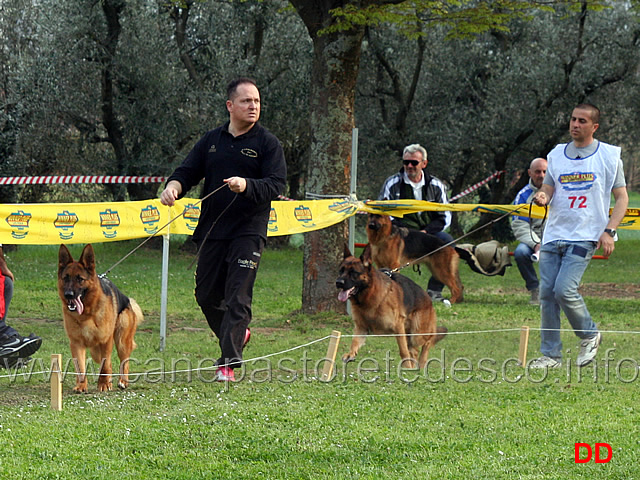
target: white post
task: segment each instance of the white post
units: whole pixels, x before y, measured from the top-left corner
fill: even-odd
[[[160,328],[160,345],[159,347],[160,351],[164,351],[166,344],[167,316],[168,277],[170,234],[167,228],[167,233],[163,235],[162,275],[161,290],[161,305]]]

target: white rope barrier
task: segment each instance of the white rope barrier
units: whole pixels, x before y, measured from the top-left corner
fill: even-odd
[[[258,361],[277,356],[307,347],[324,341],[333,337],[332,335],[327,335],[327,336],[296,346],[277,352],[258,357],[242,360],[240,363],[244,364]],[[183,369],[163,372],[163,375],[172,375],[180,373],[193,373],[201,371],[205,371],[224,366],[228,366],[228,364],[222,365],[215,365],[208,367],[192,369]],[[119,373],[114,372],[113,374],[87,373],[83,374],[88,377],[96,377],[105,376],[120,377]],[[45,371],[33,372],[28,372],[29,376],[53,373],[61,374],[60,370],[43,370]],[[150,373],[157,374],[157,371],[147,371],[145,372],[130,372],[129,375],[146,375]],[[0,378],[14,378],[22,373],[19,372],[11,374],[0,375]],[[80,374],[76,372],[69,372],[65,375],[79,376]]]
[[[350,334],[342,335],[342,338],[364,337],[363,336],[374,338],[391,338],[401,336],[461,335],[471,335],[514,332],[520,332],[522,328],[511,328],[484,330],[455,331],[413,334],[382,334],[360,335]],[[334,335],[328,335],[312,341],[277,352],[261,356],[243,360],[239,363],[246,364],[259,361],[278,356],[316,344],[337,337]],[[163,375],[173,375],[181,373],[194,373],[202,371],[206,371],[223,366],[227,365],[213,365],[209,367],[190,369],[181,369],[163,372]],[[622,330],[599,330],[600,333],[609,334],[629,335],[640,334],[640,331]],[[553,329],[545,329],[538,327],[528,327],[533,331],[545,331],[574,332],[574,330],[569,328]],[[29,376],[53,373],[61,374],[63,372],[50,370],[45,370],[36,372],[28,372]],[[137,372],[130,372],[129,375],[138,375],[157,374],[159,372],[155,371]],[[25,373],[15,372],[17,373],[0,375],[0,378],[14,378]],[[84,373],[88,377],[99,377],[107,374],[98,374]],[[78,376],[79,374],[75,372],[68,372],[66,375]],[[111,376],[118,377],[120,373],[112,373]]]

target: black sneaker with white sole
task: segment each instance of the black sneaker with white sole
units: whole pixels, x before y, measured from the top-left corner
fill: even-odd
[[[23,337],[18,334],[8,335],[6,334],[0,335],[0,364],[4,364],[3,359],[24,359],[29,357],[35,353],[40,347],[42,343],[42,339],[32,333],[28,337]]]

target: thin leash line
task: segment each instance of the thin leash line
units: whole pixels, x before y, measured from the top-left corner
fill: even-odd
[[[534,229],[533,225],[532,208],[534,203],[532,198],[530,203],[529,204],[529,210],[528,214],[529,220],[529,230],[530,236],[532,241],[537,243],[535,238],[533,237]],[[547,217],[548,209],[548,205],[544,204],[544,215],[542,220],[541,225],[544,225],[545,222]]]
[[[391,270],[386,270],[383,272],[390,276],[394,273],[397,273],[398,271],[418,262],[429,256],[434,254],[439,251],[445,248],[454,244],[460,240],[477,232],[487,227],[516,212],[524,207],[526,205],[520,205],[497,218],[496,218],[485,224],[445,244],[422,256],[412,260],[401,266]]]
[[[156,237],[166,228],[172,223],[179,218],[184,215],[184,208],[183,211],[168,221],[165,225],[160,228],[152,235],[143,240],[143,241],[103,273],[99,275],[100,279],[106,277],[109,272],[125,260],[134,253],[146,243],[152,239]],[[194,203],[194,206],[196,206],[203,202],[211,196],[229,184],[224,184],[219,187],[211,192],[201,199]],[[234,198],[231,203],[235,200],[235,196]]]
[[[188,269],[191,269],[196,261],[198,260],[202,249],[212,230],[219,220],[235,201],[237,198],[237,193],[229,203],[212,223],[204,238],[201,243],[192,261],[188,267]]]

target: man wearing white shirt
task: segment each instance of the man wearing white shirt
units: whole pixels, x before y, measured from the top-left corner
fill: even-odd
[[[557,145],[548,155],[548,169],[542,186],[534,198],[535,204],[550,207],[545,227],[540,256],[541,350],[543,356],[533,361],[531,366],[537,368],[552,368],[561,366],[562,344],[560,337],[560,310],[564,312],[576,335],[581,338],[580,349],[576,362],[579,367],[589,364],[596,355],[602,336],[592,318],[578,289],[583,275],[595,251],[601,248],[606,257],[613,252],[616,229],[624,216],[628,205],[628,197],[619,148],[594,139],[594,134],[599,126],[600,110],[592,104],[580,104],[573,110],[570,123],[571,143]],[[612,194],[616,203],[609,217],[610,199]]]

